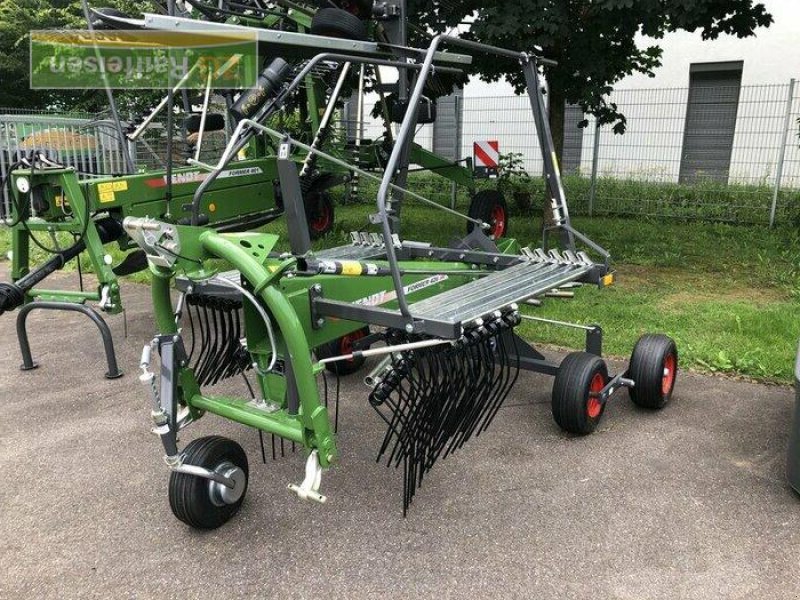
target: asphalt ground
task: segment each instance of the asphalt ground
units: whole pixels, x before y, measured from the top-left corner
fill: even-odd
[[[608,598],[637,599],[800,598],[800,500],[784,479],[785,455],[793,398],[791,389],[681,372],[671,405],[657,413],[636,409],[623,392],[610,403],[597,433],[583,438],[568,437],[555,426],[550,414],[551,379],[524,373],[489,431],[434,467],[416,496],[407,518],[402,518],[401,473],[374,461],[385,428],[366,400],[368,390],[358,375],[342,379],[339,446],[342,452],[340,465],[323,475],[321,491],[329,497],[326,505],[300,502],[285,486],[303,478],[304,460],[300,451],[262,465],[257,432],[210,415],[185,431],[182,443],[203,435],[222,434],[238,441],[248,453],[251,469],[249,489],[241,512],[220,530],[195,532],[172,517],[167,498],[167,473],[159,442],[149,431],[149,395],[135,375],[142,344],[154,334],[148,287],[128,283],[123,290],[129,336],[124,337],[122,316],[109,317],[124,378],[104,380],[104,356],[96,329],[83,315],[33,312],[29,320],[36,371],[20,372],[13,314],[0,316],[0,473],[0,598],[415,598]],[[232,391],[244,392],[240,380],[225,384]],[[0,280],[8,279],[6,265],[0,265]]]

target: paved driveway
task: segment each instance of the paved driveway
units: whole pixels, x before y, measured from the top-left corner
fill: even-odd
[[[636,410],[623,394],[610,406],[597,434],[584,438],[568,438],[555,427],[549,410],[550,379],[523,374],[491,430],[434,468],[415,498],[408,518],[402,519],[400,473],[374,461],[384,429],[366,401],[367,389],[357,376],[342,381],[341,465],[322,476],[327,505],[304,504],[286,490],[286,483],[302,480],[303,459],[299,452],[262,465],[256,432],[209,416],[188,430],[184,439],[216,432],[240,441],[251,459],[251,485],[241,513],[225,527],[210,533],[193,532],[172,517],[166,497],[167,474],[158,440],[148,432],[148,396],[134,372],[142,344],[153,332],[147,287],[126,285],[128,337],[123,339],[122,317],[111,318],[125,377],[115,381],[103,380],[103,354],[96,332],[80,315],[33,314],[30,319],[34,356],[42,365],[34,372],[20,373],[13,314],[0,317],[0,458],[0,598],[232,598],[519,598],[665,598],[797,598],[800,594],[800,498],[787,487],[783,474],[792,397],[790,389],[687,374],[681,376],[671,406],[657,414]],[[0,264],[0,280],[8,275]]]

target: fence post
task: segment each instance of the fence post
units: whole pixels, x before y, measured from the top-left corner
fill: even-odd
[[[599,120],[595,116],[595,128],[593,144],[593,149],[592,166],[588,211],[590,217],[593,216],[594,203],[596,192],[596,185],[598,165],[599,155],[599,149],[600,127]]]
[[[460,103],[460,98],[457,94],[453,94],[454,109],[456,124],[454,135],[453,162],[458,163],[461,157],[461,135],[462,133],[460,123],[461,120],[460,115],[461,108]],[[455,210],[457,197],[457,185],[454,180],[451,185],[451,189],[450,208]]]
[[[771,206],[769,227],[774,227],[778,197],[779,193],[782,176],[788,135],[791,122],[791,112],[794,93],[795,80],[793,77],[789,83],[781,142],[778,152],[776,173]]]

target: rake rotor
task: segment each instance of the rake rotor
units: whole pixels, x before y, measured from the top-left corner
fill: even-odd
[[[521,322],[518,313],[512,310],[504,314],[496,312],[491,320],[484,322],[469,330],[453,344],[404,351],[392,354],[377,377],[369,401],[387,425],[387,431],[378,453],[378,461],[385,457],[387,466],[403,467],[404,475],[403,509],[405,516],[417,488],[439,458],[445,458],[474,436],[478,436],[489,427],[516,381],[519,370],[517,362],[511,359],[517,354],[512,329]],[[422,338],[391,329],[387,334],[387,343],[392,345],[417,341]]]

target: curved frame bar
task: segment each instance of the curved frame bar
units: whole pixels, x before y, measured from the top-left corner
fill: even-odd
[[[289,94],[295,91],[303,82],[312,69],[323,61],[343,63],[369,64],[379,66],[387,66],[402,69],[421,69],[420,64],[372,58],[349,56],[344,54],[334,53],[322,53],[311,58],[295,77],[291,83],[283,89],[279,95],[263,108],[250,120],[256,122],[261,121],[271,114],[274,109],[278,109]],[[250,140],[255,131],[243,132],[242,120],[235,130],[217,166],[200,185],[193,196],[191,210],[191,224],[195,226],[199,225],[199,210],[201,198],[207,190],[233,158]],[[446,67],[439,67],[444,72],[461,72],[460,70]]]
[[[238,245],[213,231],[208,231],[200,235],[200,241],[204,249],[210,254],[227,261],[238,269],[242,275],[253,287],[253,293],[262,300],[275,320],[286,347],[301,404],[302,422],[305,429],[313,432],[314,440],[313,446],[320,450],[320,460],[325,467],[337,457],[336,443],[331,429],[326,407],[320,401],[319,393],[314,376],[315,372],[311,358],[311,351],[300,319],[290,303],[277,287],[269,285],[271,274]]]
[[[432,41],[427,51],[413,91],[408,102],[409,107],[415,107],[421,99],[426,81],[433,67],[434,56],[440,44],[444,42],[465,47],[469,49],[492,54],[524,62],[532,59],[543,64],[554,65],[554,61],[533,57],[527,54],[509,50],[445,35],[437,35]],[[381,219],[384,238],[391,239],[391,230],[387,208],[387,198],[391,183],[402,156],[410,140],[409,134],[413,131],[416,119],[416,110],[407,110],[396,138],[394,147],[385,167],[384,176],[377,197],[378,212]],[[402,280],[394,248],[387,243],[386,251],[400,310],[405,317],[412,318],[403,288]]]
[[[102,338],[108,369],[104,376],[108,379],[115,379],[121,377],[124,373],[118,368],[112,335],[107,323],[95,310],[82,304],[52,301],[36,301],[24,305],[20,308],[16,321],[16,330],[23,361],[20,369],[24,371],[37,368],[38,364],[33,361],[26,327],[27,318],[30,312],[37,309],[48,310],[58,310],[80,312],[92,320],[98,328]]]

